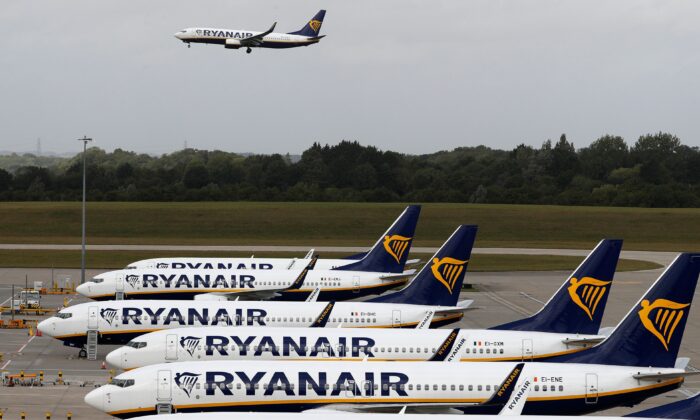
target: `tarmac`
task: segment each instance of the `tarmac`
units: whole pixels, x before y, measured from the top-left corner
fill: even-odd
[[[51,419],[64,419],[69,411],[74,419],[106,419],[111,417],[85,405],[82,397],[96,386],[107,382],[110,372],[100,368],[105,355],[117,346],[99,346],[97,362],[77,359],[77,349],[63,346],[60,342],[49,337],[29,337],[26,330],[0,330],[0,353],[5,353],[0,368],[16,374],[22,369],[27,373],[45,372],[45,385],[40,387],[0,387],[0,411],[4,412],[4,419],[19,419],[21,410],[27,413],[27,419],[44,419],[47,412],[53,413]],[[470,310],[459,324],[447,327],[483,328],[497,325],[535,313],[561,285],[569,272],[500,272],[496,273],[469,273],[466,281],[475,285],[475,291],[464,291],[460,299],[475,299],[474,310]],[[614,326],[629,310],[661,272],[661,269],[647,271],[618,273],[611,291],[602,326]],[[24,286],[26,277],[30,286],[37,280],[49,285],[52,269],[0,269],[0,304],[9,299],[11,291],[10,285]],[[690,376],[681,389],[649,399],[633,408],[622,407],[600,412],[595,415],[621,415],[686,398],[700,391],[700,377]],[[695,363],[700,366],[700,337],[696,333],[700,327],[700,312],[691,309],[681,349],[680,356],[691,357],[691,366]],[[42,300],[43,307],[56,308],[62,305],[65,296],[70,304],[85,302],[86,298],[70,295],[43,295]],[[68,276],[79,281],[79,270],[62,270],[53,271],[53,276]],[[52,385],[61,370],[67,385]],[[87,270],[88,278],[102,270]]]

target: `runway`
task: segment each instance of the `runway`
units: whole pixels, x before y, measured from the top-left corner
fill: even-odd
[[[352,254],[366,251],[367,247],[354,247],[332,246],[319,247],[303,246],[266,246],[256,245],[222,246],[170,245],[87,245],[86,250],[105,251],[152,251],[201,252],[297,252],[303,255],[313,248],[317,252],[334,252]],[[591,250],[567,249],[523,248],[474,248],[472,254],[525,255],[586,256]],[[622,251],[621,258],[653,262],[664,265],[670,263],[677,254],[673,252],[649,251]],[[0,250],[81,250],[81,245],[59,244],[0,244]],[[436,247],[411,247],[411,254],[433,254],[439,249]]]
[[[6,355],[0,365],[11,373],[44,371],[47,379],[53,382],[60,368],[70,385],[49,385],[39,388],[2,388],[0,395],[0,409],[5,410],[7,419],[19,418],[19,411],[27,411],[27,419],[43,419],[46,411],[52,412],[54,420],[64,418],[67,411],[71,411],[74,419],[105,419],[112,418],[83,404],[83,396],[97,385],[105,383],[109,375],[108,371],[100,369],[101,360],[115,346],[100,346],[97,361],[77,360],[77,349],[66,347],[59,342],[48,337],[28,337],[26,330],[1,330],[0,351]],[[460,299],[474,299],[475,310],[468,311],[465,318],[457,326],[464,328],[486,328],[517,319],[536,312],[568,276],[569,272],[501,272],[497,273],[469,273],[466,280],[476,285],[476,290],[462,293]],[[602,326],[614,326],[627,312],[662,270],[617,273],[610,295]],[[620,415],[681,399],[700,391],[700,378],[690,376],[680,390],[652,398],[632,408],[617,408],[597,414]],[[696,333],[700,325],[700,313],[695,309],[691,309],[679,356],[691,358],[691,364],[700,364],[700,336]],[[51,275],[51,269],[1,269],[0,274],[0,302],[10,296],[7,285],[20,281],[23,285],[25,273],[31,279],[48,279]],[[56,307],[61,305],[64,296],[52,295],[43,297],[45,306]],[[60,274],[79,279],[79,270],[60,270]],[[72,304],[88,301],[83,297],[68,296]],[[89,270],[87,274],[92,275],[101,270]]]

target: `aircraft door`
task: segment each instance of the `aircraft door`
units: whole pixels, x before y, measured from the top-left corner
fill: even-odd
[[[174,361],[178,359],[177,352],[177,334],[167,334],[166,337],[166,353],[165,358],[170,361]]]
[[[122,274],[117,274],[116,277],[116,291],[119,292],[123,292],[124,290],[124,275]]]
[[[158,375],[157,380],[157,398],[159,402],[168,402],[172,400],[171,387],[171,370],[159,370],[157,374]]]
[[[401,325],[401,311],[399,310],[393,310],[392,319],[392,327],[400,327]]]
[[[96,306],[90,306],[88,309],[88,330],[97,330],[98,328],[98,307]]]
[[[522,360],[525,361],[532,361],[533,359],[533,340],[531,339],[523,339],[522,342]]]
[[[585,400],[586,404],[596,404],[598,400],[598,378],[597,374],[591,373],[586,373],[586,393]]]
[[[360,277],[358,276],[353,276],[353,293],[359,293],[360,291]]]

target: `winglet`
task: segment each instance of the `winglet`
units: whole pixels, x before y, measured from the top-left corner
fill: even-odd
[[[519,381],[521,375],[526,363],[518,363],[510,372],[505,379],[492,395],[490,399],[480,404],[461,408],[465,414],[488,414],[517,415],[522,411],[522,407],[527,399],[527,389],[530,385],[530,381],[526,379]]]
[[[429,329],[433,318],[435,314],[435,310],[427,310],[426,314],[422,320],[416,325],[416,329]]]
[[[307,275],[309,270],[313,270],[314,267],[318,259],[318,255],[315,255],[311,260],[307,266],[303,269],[291,285],[284,290],[296,290],[301,288]]]
[[[321,290],[320,286],[317,286],[309,295],[306,299],[305,301],[308,302],[316,302],[320,294],[320,290]]]

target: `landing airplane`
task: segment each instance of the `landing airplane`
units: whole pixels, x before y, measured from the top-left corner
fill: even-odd
[[[256,361],[201,361],[153,365],[128,371],[116,377],[117,385],[105,385],[86,394],[86,403],[109,414],[123,418],[155,413],[160,404],[178,412],[229,411],[302,411],[321,407],[333,410],[379,411],[406,406],[438,412],[446,407],[456,408],[465,413],[478,413],[506,377],[518,366],[515,362],[436,363],[432,362],[378,362],[368,363],[329,361],[324,363],[296,361],[262,364]],[[700,268],[700,254],[680,254],[661,276],[669,278],[654,300],[642,299],[626,316],[605,341],[590,350],[556,357],[549,362],[528,362],[525,369],[534,384],[523,409],[523,414],[552,414],[573,415],[593,412],[621,405],[634,405],[648,398],[680,387],[686,376],[697,373],[684,370],[688,361],[677,358]]]
[[[276,48],[274,49],[308,46],[319,42],[326,35],[319,35],[326,11],[321,9],[300,31],[285,33],[274,33],[276,22],[266,31],[262,32],[251,31],[208,28],[187,28],[178,32],[173,36],[188,44],[188,49],[191,43],[219,44],[228,49],[238,49],[244,47],[247,53],[251,53],[252,48]]]
[[[410,250],[421,208],[421,205],[409,205],[392,224],[378,239],[369,251],[349,256],[342,259],[318,259],[314,269],[322,270],[376,271],[394,273],[402,273],[406,264],[416,264],[419,260],[406,260]],[[252,258],[212,258],[190,257],[157,258],[141,260],[128,264],[125,269],[165,269],[226,270],[236,269],[243,270],[283,270],[300,269],[308,265],[313,254],[313,249],[303,259],[291,258],[270,258],[264,257]],[[378,253],[383,250],[386,254],[383,266],[378,269],[369,269],[369,262],[364,259],[372,252]]]
[[[426,265],[406,287],[391,294],[393,298],[388,300],[383,296],[360,302],[328,302],[215,301],[211,302],[193,301],[165,301],[145,300],[94,302],[79,304],[61,310],[54,316],[37,324],[38,331],[63,341],[66,345],[77,347],[85,345],[89,331],[98,335],[98,343],[111,344],[124,344],[142,334],[163,329],[183,327],[252,325],[279,327],[335,327],[342,326],[399,328],[416,326],[430,311],[433,315],[431,326],[447,325],[459,320],[472,301],[458,302],[460,292],[477,230],[476,226],[462,225],[456,230]]]
[[[404,285],[415,274],[415,270],[404,271],[421,206],[408,206],[389,229],[361,259],[355,262],[347,261],[345,265],[334,269],[320,269],[316,266],[320,260],[316,259],[308,260],[306,267],[301,266],[297,269],[260,270],[262,264],[272,265],[270,259],[262,259],[256,262],[258,269],[238,269],[241,263],[230,259],[225,263],[230,266],[236,263],[235,268],[218,268],[225,260],[220,258],[217,268],[201,259],[194,259],[197,263],[188,263],[189,268],[181,268],[172,261],[169,268],[155,269],[151,268],[120,270],[102,273],[76,288],[77,292],[94,300],[151,299],[181,299],[230,300],[242,298],[249,300],[265,299],[291,301],[305,300],[317,287],[320,291],[316,297],[320,301],[353,299],[383,292]]]
[[[446,330],[439,329],[393,330],[358,328],[325,329],[311,328],[231,327],[199,327],[168,329],[145,334],[108,354],[105,361],[124,370],[160,363],[206,360],[352,360],[387,361],[496,361],[541,360],[563,354],[581,351],[603,340],[606,336],[598,334],[622,244],[622,240],[602,240],[538,313],[515,325],[510,323],[483,330],[462,329]]]

